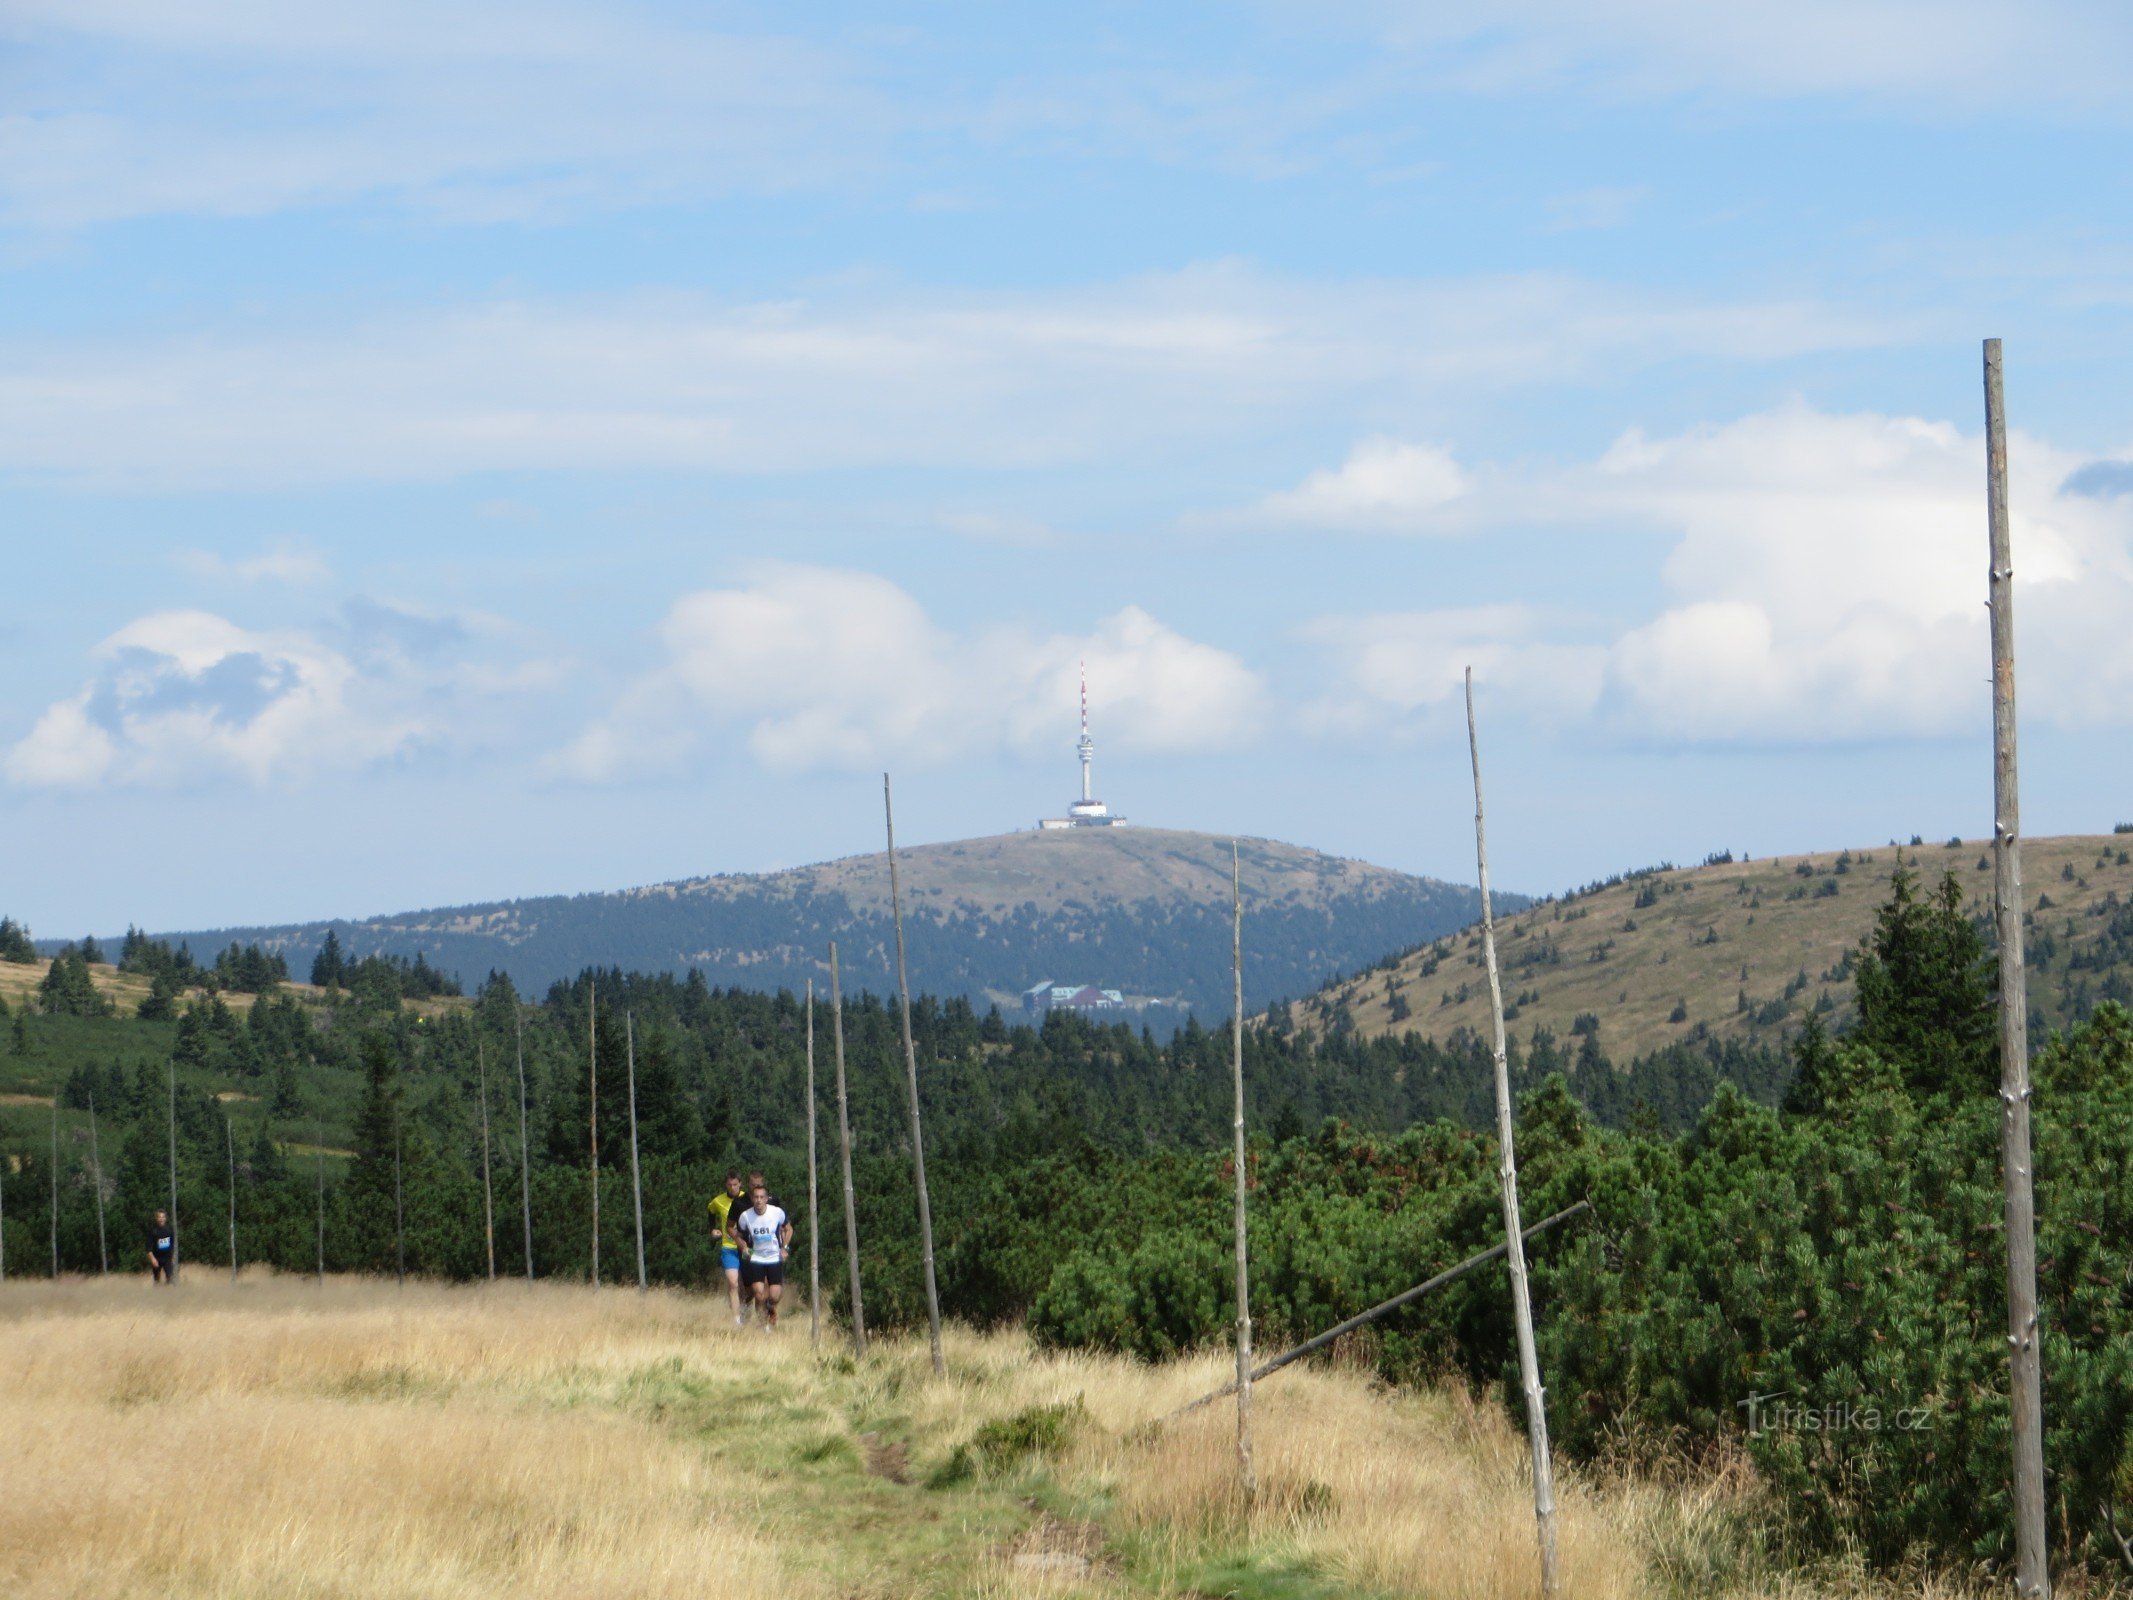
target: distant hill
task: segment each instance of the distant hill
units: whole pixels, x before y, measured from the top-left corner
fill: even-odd
[[[1989,842],[1953,841],[1640,872],[1497,919],[1507,1023],[1523,1039],[1542,1027],[1564,1041],[1590,1016],[1609,1055],[1619,1063],[1693,1037],[1777,1045],[1817,1009],[1834,1029],[1853,1009],[1852,959],[1901,859],[1929,886],[1954,871],[1972,916],[1988,919],[1993,880]],[[2024,841],[2031,1016],[2040,1025],[2059,1026],[2087,1015],[2101,999],[2133,1002],[2133,836],[2072,836]],[[1488,1036],[1488,991],[1477,929],[1466,929],[1329,987],[1291,1012],[1297,1027],[1321,1031],[1349,1023],[1364,1037],[1408,1031],[1440,1042],[1463,1029]]]
[[[1207,1018],[1227,1012],[1230,1003],[1230,839],[1147,827],[1021,833],[899,850],[912,989],[1012,1008],[1026,988],[1046,980],[1100,985],[1157,1002],[1144,1016],[1160,1030],[1192,1010]],[[368,919],[161,933],[205,956],[235,940],[281,951],[300,978],[330,928],[348,952],[419,954],[472,985],[494,967],[534,990],[589,966],[655,971],[701,968],[713,985],[797,989],[810,977],[826,984],[826,945],[839,940],[846,989],[886,992],[895,981],[886,855],[872,854],[761,875],[712,876],[607,893],[500,901]],[[1479,912],[1475,890],[1273,841],[1238,842],[1246,906],[1247,1006],[1257,1009],[1464,925]]]

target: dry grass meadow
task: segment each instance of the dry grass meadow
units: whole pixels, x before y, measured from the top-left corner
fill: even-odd
[[[1220,1381],[1219,1358],[1154,1368],[1101,1357],[1040,1355],[1018,1336],[950,1331],[947,1380],[931,1379],[923,1341],[887,1341],[857,1365],[826,1335],[824,1358],[811,1358],[804,1314],[774,1336],[736,1330],[701,1296],[516,1283],[463,1287],[201,1275],[166,1293],[133,1279],[0,1285],[0,1593],[13,1597],[528,1597],[1261,1596],[1385,1595],[1507,1600],[1538,1588],[1522,1444],[1497,1407],[1454,1393],[1391,1395],[1350,1372],[1291,1370],[1259,1388],[1261,1502],[1247,1520],[1233,1490],[1234,1412],[1217,1406],[1160,1431],[1147,1421]],[[1755,1486],[1738,1471],[1673,1486],[1564,1474],[1561,1542],[1570,1600],[1657,1595],[1825,1595],[1854,1585],[1777,1579],[1747,1555]]]

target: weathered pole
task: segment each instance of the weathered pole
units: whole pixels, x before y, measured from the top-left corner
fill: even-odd
[[[59,1163],[57,1102],[59,1097],[55,1094],[52,1100],[49,1174],[50,1186],[49,1230],[50,1238],[51,1276],[55,1281],[59,1275],[58,1209],[59,1203],[58,1167]]]
[[[100,1267],[100,1275],[108,1276],[109,1270],[106,1225],[105,1197],[103,1190],[96,1114],[93,1095],[89,1095],[88,1102],[93,1182],[96,1200]]]
[[[648,1292],[638,1131],[637,1105],[635,1092],[633,1012],[626,1012],[626,1049],[632,1186],[633,1192],[637,1273],[640,1296]]]
[[[394,1115],[396,1258],[396,1283],[404,1288],[405,1270],[404,1235],[403,1146],[400,1112],[396,1104]]]
[[[521,1138],[521,1177],[525,1267],[527,1280],[531,1282],[535,1275],[530,1187],[527,1091],[523,1050],[523,1014],[515,1013],[517,1037],[518,1112]]]
[[[178,1275],[180,1248],[175,1100],[175,1056],[169,1060],[169,1179],[170,1193],[169,1220],[172,1240],[167,1281],[173,1285]]]
[[[1247,1200],[1247,1154],[1243,1064],[1243,1038],[1244,1020],[1241,946],[1241,878],[1237,847],[1233,839],[1233,1079],[1234,1101],[1233,1142],[1235,1260],[1235,1341],[1237,1412],[1237,1445],[1241,1490],[1247,1513],[1256,1500],[1256,1481],[1250,1423],[1252,1352],[1248,1267]]]
[[[1518,1195],[1513,1122],[1501,988],[1494,936],[1486,846],[1482,784],[1473,696],[1471,667],[1465,673],[1466,706],[1476,805],[1475,825],[1483,946],[1492,1007],[1494,1079],[1499,1141],[1499,1171],[1521,1380],[1527,1414],[1543,1596],[1552,1598],[1558,1591],[1551,1453],[1534,1337]]]
[[[317,1203],[316,1208],[316,1230],[317,1274],[319,1283],[322,1288],[325,1280],[325,1258],[324,1245],[325,1223],[325,1154],[323,1119],[321,1115],[317,1121],[316,1174]]]
[[[931,1363],[937,1377],[945,1373],[934,1259],[933,1236],[925,1171],[917,1066],[913,1037],[893,824],[893,804],[888,773],[884,773],[884,800],[898,981],[901,1007],[901,1028],[908,1083],[914,1172],[921,1229],[922,1261],[928,1308]]]
[[[866,1336],[861,1287],[859,1251],[846,1081],[845,1050],[842,1023],[839,959],[836,943],[831,942],[829,952],[834,1050],[840,1138],[844,1217],[849,1277],[851,1325],[855,1359],[865,1357]]]
[[[600,1244],[599,1221],[599,1169],[597,1055],[597,1008],[596,985],[588,981],[589,1093],[589,1136],[591,1187],[591,1230],[590,1283],[596,1290],[599,1285],[599,1254]]]
[[[6,1162],[0,1159],[0,1283],[4,1283],[6,1276],[4,1242],[5,1235],[4,1222],[4,1177],[6,1170]]]
[[[485,1042],[477,1038],[477,1052],[481,1107],[482,1171],[484,1194],[484,1230],[488,1280],[493,1283],[496,1277],[495,1238],[491,1160],[491,1141],[485,1059]]]
[[[233,1285],[238,1281],[239,1267],[237,1232],[237,1178],[234,1154],[234,1133],[231,1121],[225,1112],[226,1143],[228,1159],[229,1193],[229,1243],[231,1278]]]
[[[808,1233],[810,1249],[810,1350],[819,1355],[820,1341],[820,1293],[817,1119],[815,1087],[814,1006],[814,984],[811,976],[806,984],[806,1106],[808,1129]]]
[[[1992,661],[1995,817],[1995,922],[1998,951],[2004,1225],[2007,1251],[2008,1333],[2016,1538],[2016,1594],[2025,1597],[2048,1596],[2039,1318],[2038,1314],[2023,916],[2020,855],[2013,593],[2001,340],[1983,342],[1988,456],[1989,600]]]

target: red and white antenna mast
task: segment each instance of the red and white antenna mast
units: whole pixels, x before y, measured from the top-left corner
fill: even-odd
[[[1080,735],[1077,746],[1081,767],[1081,800],[1084,805],[1093,803],[1092,776],[1093,741],[1089,733],[1086,665],[1084,660],[1080,670]]]

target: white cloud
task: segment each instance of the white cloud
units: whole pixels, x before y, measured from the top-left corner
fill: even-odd
[[[1429,524],[1441,510],[1467,494],[1472,484],[1449,451],[1437,445],[1374,437],[1359,441],[1341,467],[1312,473],[1298,488],[1269,496],[1248,516],[1250,520],[1357,531],[1414,531]]]
[[[9,781],[27,788],[180,785],[232,777],[255,786],[277,785],[404,759],[451,732],[465,732],[470,704],[551,683],[552,672],[467,658],[455,645],[466,635],[459,623],[360,600],[349,604],[331,629],[256,631],[204,610],[170,610],[143,616],[105,639],[94,651],[95,673],[76,695],[50,705],[0,760]]]
[[[172,558],[176,566],[213,581],[274,582],[295,586],[312,586],[328,582],[333,574],[324,559],[315,553],[281,547],[268,549],[248,557],[229,557],[210,550],[187,550],[176,553]]]
[[[1413,282],[1298,283],[1226,264],[1077,289],[948,295],[849,287],[802,300],[737,305],[678,295],[500,304],[319,332],[80,344],[20,338],[0,342],[0,471],[116,486],[248,486],[444,477],[480,471],[671,468],[749,474],[890,466],[1026,468],[1102,458],[1168,460],[1184,445],[1263,438],[1309,410],[1352,405],[1358,395],[1424,417],[1539,383],[1578,383],[1691,357],[1750,362],[1887,343],[1905,331],[1801,302],[1666,304],[1573,278],[1542,275]]]
[[[1585,717],[1617,736],[1698,742],[1816,742],[1975,732],[1983,726],[1987,673],[1982,440],[1945,423],[1870,414],[1831,415],[1799,403],[1664,439],[1628,431],[1594,464],[1517,477],[1483,472],[1478,502],[1462,509],[1467,526],[1520,529],[1497,538],[1535,538],[1535,527],[1667,533],[1675,540],[1660,569],[1668,600],[1649,615],[1614,619],[1552,615],[1519,606],[1326,619],[1306,633],[1327,650],[1343,689],[1317,711],[1325,726],[1361,725],[1442,701],[1466,662],[1517,705],[1554,718]],[[2133,500],[2083,491],[2099,473],[2038,440],[2016,436],[2011,464],[2025,716],[2074,727],[2123,724],[2133,716],[2133,649],[2122,619],[2133,612]]]
[[[1183,637],[1137,607],[1125,607],[1083,635],[1038,635],[1011,627],[958,632],[939,626],[915,599],[885,577],[848,570],[766,564],[734,587],[701,591],[678,600],[659,628],[663,663],[628,689],[611,711],[550,758],[556,775],[592,782],[672,768],[700,753],[703,728],[738,731],[756,762],[780,772],[922,766],[966,756],[1065,747],[1073,728],[1080,662],[1087,661],[1102,742],[1121,749],[1187,751],[1227,747],[1250,738],[1264,715],[1260,677],[1228,652]]]

